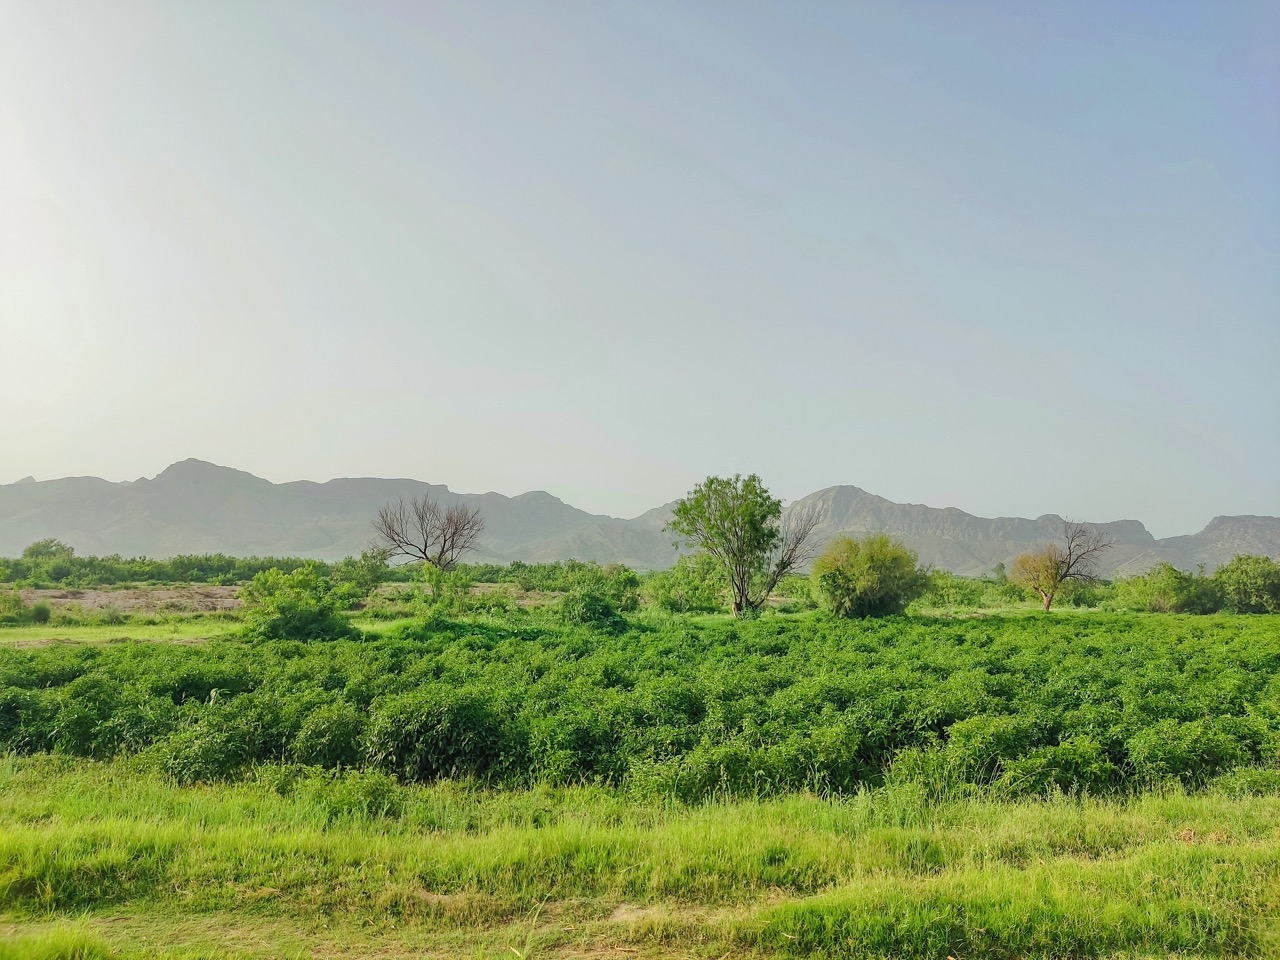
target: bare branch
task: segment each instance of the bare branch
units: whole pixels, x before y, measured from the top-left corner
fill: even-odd
[[[428,497],[414,497],[407,506],[403,500],[382,507],[373,523],[378,544],[392,556],[401,556],[426,563],[443,570],[451,568],[466,551],[474,549],[486,526],[479,510],[458,501],[444,509]]]
[[[1099,556],[1114,544],[1114,540],[1106,531],[1095,531],[1086,524],[1075,522],[1064,522],[1063,531],[1064,545],[1050,544],[1015,558],[1010,568],[1009,577],[1015,582],[1035,590],[1042,597],[1044,610],[1049,610],[1061,584],[1069,579],[1087,583],[1097,582],[1098,578],[1094,572]]]
[[[784,577],[801,567],[812,558],[814,549],[813,535],[821,519],[821,513],[814,505],[799,511],[792,511],[787,517],[780,532],[780,541],[776,560],[770,573],[762,602]]]
[[[1101,554],[1114,545],[1114,538],[1104,531],[1094,530],[1084,523],[1074,522],[1064,522],[1063,533],[1066,550],[1060,555],[1060,581],[1073,579],[1088,583],[1097,582],[1098,578],[1094,571]]]

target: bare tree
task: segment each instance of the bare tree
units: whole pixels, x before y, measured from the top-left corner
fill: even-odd
[[[812,559],[814,551],[813,535],[822,517],[818,507],[810,506],[802,509],[796,508],[788,512],[781,526],[781,535],[776,557],[770,571],[767,593],[773,590],[784,577],[802,567]]]
[[[1011,581],[1036,591],[1043,600],[1043,610],[1048,611],[1058,590],[1065,581],[1072,580],[1087,583],[1097,582],[1099,578],[1094,572],[1099,556],[1114,545],[1114,540],[1107,532],[1094,530],[1084,523],[1065,521],[1063,527],[1063,545],[1050,544],[1019,556],[1011,563],[1008,576]]]
[[[401,556],[424,562],[441,570],[451,569],[465,551],[474,549],[484,530],[485,523],[479,509],[457,502],[445,507],[426,496],[413,498],[407,506],[403,499],[381,508],[373,524],[379,546],[391,556]]]

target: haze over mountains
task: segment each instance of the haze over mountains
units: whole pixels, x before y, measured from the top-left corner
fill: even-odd
[[[15,556],[29,543],[47,537],[62,539],[81,553],[155,556],[221,552],[236,555],[272,555],[335,559],[358,553],[370,543],[372,518],[385,502],[425,494],[444,502],[461,500],[482,510],[487,526],[479,551],[468,559],[499,562],[576,559],[624,563],[640,570],[669,566],[676,557],[671,534],[662,531],[672,505],[662,505],[630,520],[586,513],[541,490],[510,497],[494,493],[457,495],[444,486],[406,479],[353,478],[276,484],[238,470],[192,459],[172,465],[154,478],[121,483],[86,477],[0,485],[0,556]],[[1032,547],[1060,537],[1062,519],[1052,514],[1033,519],[976,517],[957,509],[896,503],[852,486],[835,486],[807,495],[787,509],[818,509],[820,542],[840,532],[884,531],[907,542],[927,565],[976,576]],[[1106,573],[1136,573],[1163,559],[1188,570],[1203,564],[1209,571],[1241,552],[1280,557],[1280,518],[1264,516],[1216,517],[1199,533],[1156,540],[1137,519],[1095,524],[1112,532],[1117,543],[1104,560]]]

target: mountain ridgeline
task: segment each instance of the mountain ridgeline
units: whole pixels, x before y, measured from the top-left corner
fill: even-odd
[[[331,560],[360,553],[372,540],[371,522],[380,506],[400,498],[427,495],[446,504],[459,500],[481,509],[487,526],[478,551],[467,559],[497,562],[576,559],[622,563],[640,570],[671,566],[676,556],[672,535],[663,530],[671,505],[660,506],[630,520],[586,513],[541,490],[510,497],[494,493],[457,495],[444,486],[406,479],[353,478],[276,484],[241,471],[192,459],[172,465],[154,478],[121,483],[86,477],[35,482],[30,478],[0,487],[0,556],[16,556],[28,543],[54,536],[86,554],[165,557],[199,553],[294,556]],[[1063,519],[1051,514],[1036,519],[975,517],[958,509],[896,503],[852,486],[834,486],[806,496],[787,509],[816,509],[820,517],[817,540],[820,544],[837,533],[883,531],[908,543],[927,565],[965,575],[981,575],[1025,550],[1060,537]],[[1108,574],[1134,574],[1164,560],[1187,570],[1202,564],[1210,571],[1241,552],[1280,558],[1280,518],[1260,516],[1216,517],[1200,533],[1157,540],[1135,519],[1097,524],[1116,539],[1101,568]]]

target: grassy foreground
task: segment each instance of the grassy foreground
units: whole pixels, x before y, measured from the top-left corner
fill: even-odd
[[[620,791],[583,787],[481,790],[454,783],[401,786],[375,775],[268,765],[237,783],[184,787],[141,773],[126,761],[105,763],[46,756],[0,758],[0,958],[269,957],[285,956],[386,957],[937,957],[1243,957],[1280,955],[1280,797],[1169,790],[1125,798],[999,801],[979,795],[932,803],[908,781],[830,801],[809,795],[686,806],[630,801]]]

